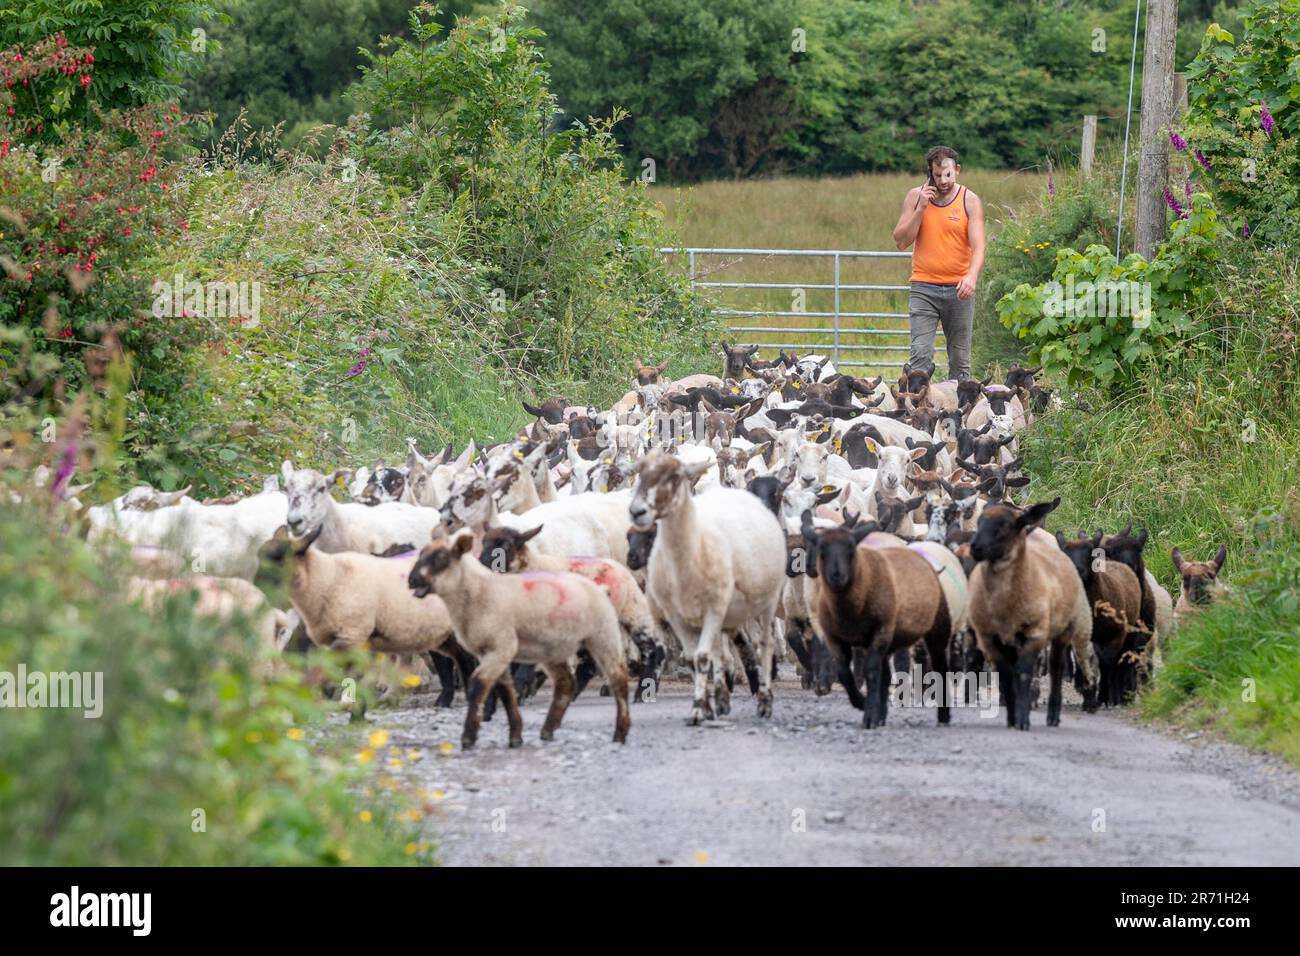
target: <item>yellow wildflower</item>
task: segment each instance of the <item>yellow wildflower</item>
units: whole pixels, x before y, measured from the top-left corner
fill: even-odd
[[[387,743],[389,736],[386,731],[380,730],[371,733],[368,738],[369,744],[371,748],[378,748],[382,747]]]

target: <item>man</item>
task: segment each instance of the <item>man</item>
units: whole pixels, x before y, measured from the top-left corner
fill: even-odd
[[[955,149],[941,145],[930,149],[925,157],[930,176],[925,185],[911,189],[904,200],[900,218],[893,233],[898,249],[905,250],[914,243],[909,301],[911,344],[910,363],[913,369],[933,373],[934,338],[940,324],[946,337],[949,377],[959,381],[969,378],[974,295],[985,256],[984,210],[980,198],[956,181],[961,169]]]

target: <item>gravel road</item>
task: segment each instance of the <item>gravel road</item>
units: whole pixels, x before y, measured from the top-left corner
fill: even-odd
[[[502,714],[484,726],[476,751],[458,750],[464,698],[450,712],[431,709],[432,696],[412,697],[395,709],[371,711],[372,729],[387,729],[394,745],[424,755],[397,772],[407,786],[437,793],[426,827],[448,865],[1134,865],[1294,865],[1300,862],[1300,774],[1277,759],[1187,733],[1154,731],[1123,711],[1086,715],[1067,701],[1060,728],[1047,729],[1042,708],[1034,711],[1030,733],[1008,730],[1003,715],[982,719],[976,709],[955,711],[952,726],[939,728],[932,710],[892,708],[886,729],[866,732],[841,691],[821,699],[785,678],[776,685],[774,719],[758,720],[753,699],[738,686],[730,716],[702,727],[689,728],[690,692],[686,683],[665,682],[655,702],[636,705],[627,746],[612,745],[613,702],[588,691],[572,705],[553,743],[537,738],[549,697],[548,688],[524,705],[525,747],[509,751]]]

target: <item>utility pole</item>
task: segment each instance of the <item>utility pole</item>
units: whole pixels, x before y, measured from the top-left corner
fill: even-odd
[[[1136,230],[1135,251],[1149,259],[1154,249],[1166,236],[1166,213],[1164,195],[1168,178],[1168,142],[1162,130],[1170,126],[1172,117],[1174,90],[1174,64],[1177,23],[1177,0],[1148,0],[1144,52],[1136,205]]]

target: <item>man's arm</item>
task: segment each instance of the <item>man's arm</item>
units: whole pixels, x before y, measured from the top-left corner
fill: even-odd
[[[972,251],[969,271],[958,284],[957,292],[959,299],[967,299],[973,296],[985,260],[986,248],[985,218],[982,202],[975,194],[967,190],[968,238]]]
[[[925,209],[937,192],[928,184],[923,187],[916,187],[910,190],[903,201],[901,214],[893,234],[896,245],[900,251],[905,250],[913,244],[917,236]]]

